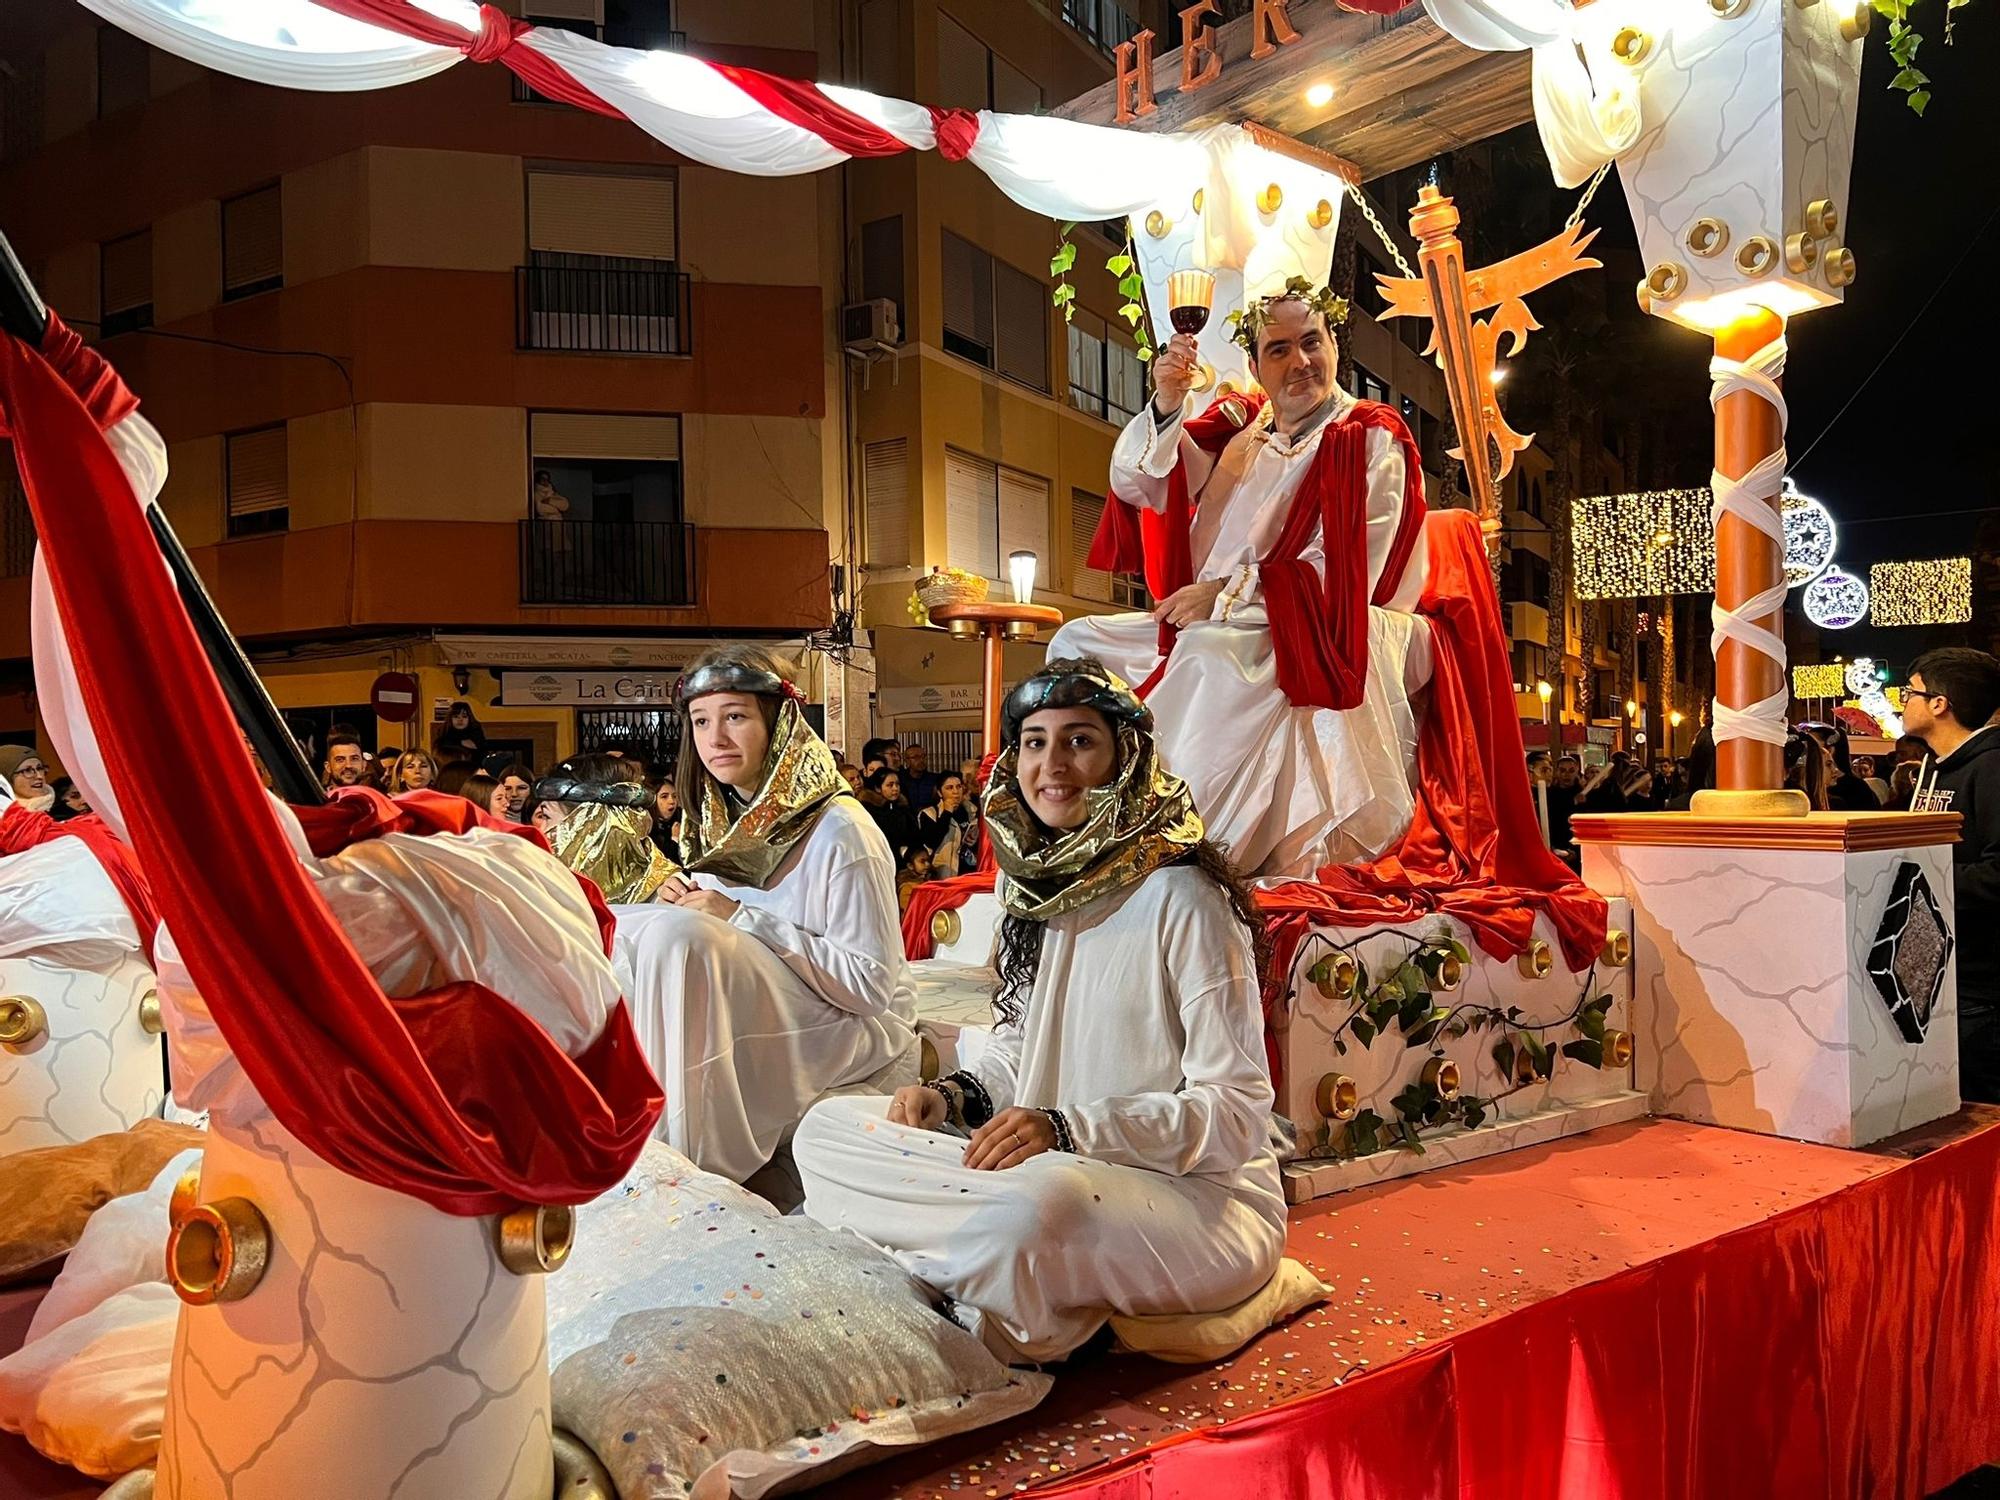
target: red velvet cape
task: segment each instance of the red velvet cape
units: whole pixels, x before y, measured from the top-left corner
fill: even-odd
[[[526,1203],[582,1204],[618,1182],[647,1140],[664,1102],[621,1003],[587,1054],[570,1060],[535,1021],[483,985],[459,982],[400,1001],[387,998],[327,909],[270,816],[248,752],[123,472],[99,430],[134,408],[116,375],[54,319],[42,353],[0,336],[0,424],[11,436],[78,678],[132,841],[167,925],[233,1053],[283,1126],[340,1170],[463,1216],[491,1213]],[[185,778],[145,752],[157,742],[175,742],[204,774]],[[363,799],[377,824],[387,821],[373,800]]]

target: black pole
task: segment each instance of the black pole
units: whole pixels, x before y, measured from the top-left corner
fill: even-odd
[[[185,608],[240,727],[273,778],[278,794],[294,804],[314,805],[326,802],[325,792],[269,694],[220,615],[185,550],[157,503],[147,504],[147,520],[171,572]],[[0,328],[39,351],[47,329],[48,312],[4,235],[0,233]]]

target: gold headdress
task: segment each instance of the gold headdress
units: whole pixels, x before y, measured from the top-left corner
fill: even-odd
[[[684,819],[681,841],[687,869],[763,888],[792,849],[809,834],[828,805],[848,791],[831,751],[805,720],[795,695],[781,697],[759,784],[747,804],[724,792],[712,776],[702,776],[696,805]],[[723,688],[700,686],[683,694],[683,733],[691,732],[685,722],[687,700],[710,691],[765,691],[758,687],[743,688],[732,682]]]
[[[1351,309],[1348,300],[1334,292],[1330,286],[1315,289],[1303,276],[1294,276],[1288,279],[1283,289],[1260,298],[1229,314],[1226,320],[1231,328],[1230,339],[1255,357],[1258,333],[1271,319],[1275,306],[1281,302],[1296,301],[1321,314],[1331,329],[1345,322]]]

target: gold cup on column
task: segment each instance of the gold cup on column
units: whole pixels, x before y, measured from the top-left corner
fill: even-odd
[[[1171,272],[1168,284],[1169,320],[1177,332],[1197,336],[1205,327],[1212,313],[1215,285],[1214,274],[1206,269],[1191,268]],[[1199,361],[1191,387],[1194,391],[1204,392],[1214,387],[1216,372],[1204,361]]]

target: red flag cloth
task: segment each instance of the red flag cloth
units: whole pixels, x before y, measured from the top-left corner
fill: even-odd
[[[0,336],[0,424],[10,435],[88,711],[158,906],[233,1053],[278,1120],[319,1156],[352,1176],[467,1216],[532,1204],[582,1204],[618,1183],[649,1137],[664,1102],[621,1003],[587,1054],[572,1061],[534,1020],[480,984],[460,983],[396,1002],[383,995],[268,814],[251,759],[123,471],[97,428],[105,403],[87,408],[61,374],[17,339]],[[145,751],[159,741],[175,743],[204,774],[187,778]],[[102,377],[79,388],[102,392]]]
[[[9,802],[0,816],[0,855],[14,855],[61,837],[76,837],[85,843],[120,896],[136,926],[143,951],[151,963],[159,919],[147,882],[135,858],[108,824],[94,814],[59,822],[47,813],[30,810],[18,802]]]

